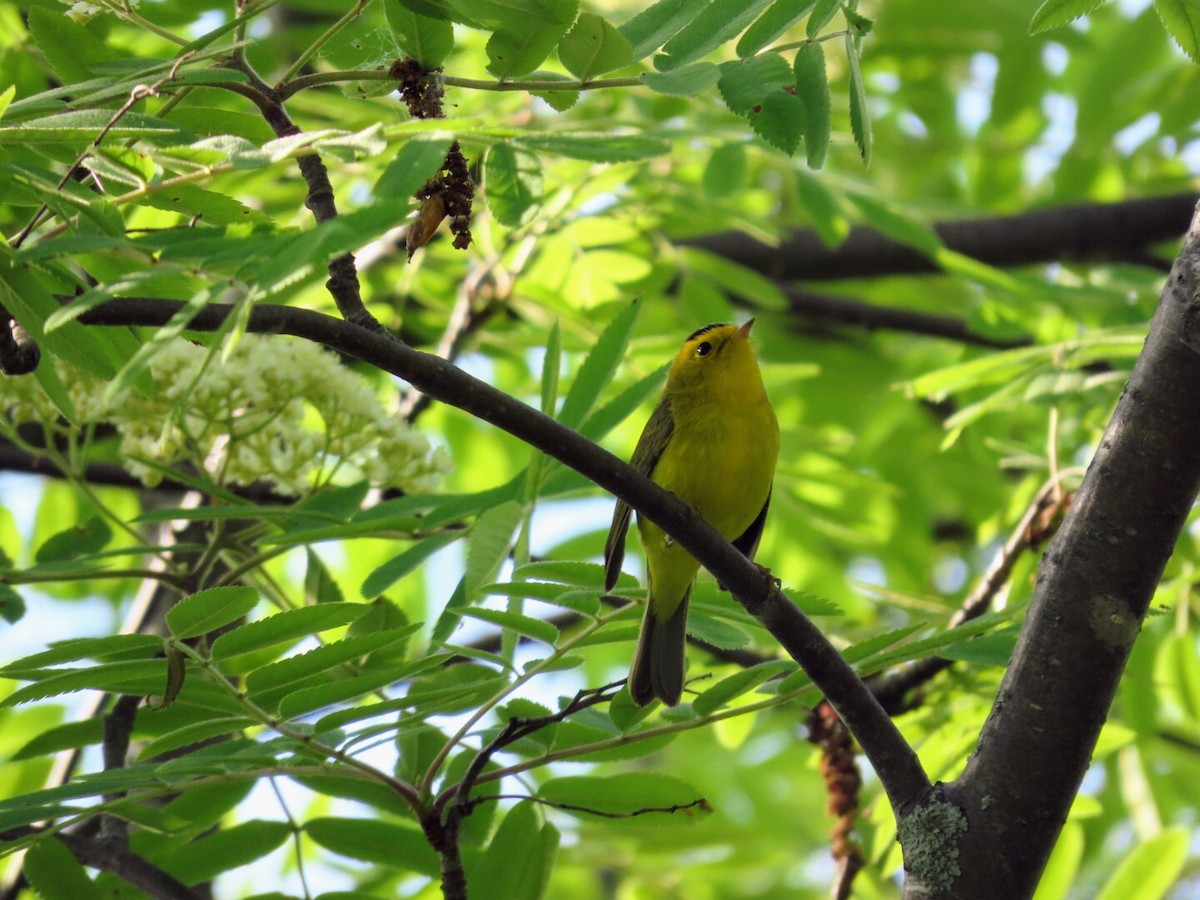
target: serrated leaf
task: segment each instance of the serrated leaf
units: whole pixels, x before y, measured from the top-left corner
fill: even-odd
[[[61,112],[16,124],[0,127],[0,145],[25,144],[63,143],[83,145],[91,142],[108,126],[113,117],[112,111],[96,109]],[[105,133],[105,140],[139,139],[174,144],[192,142],[196,136],[172,122],[140,113],[127,113]]]
[[[692,708],[695,713],[702,716],[709,715],[727,704],[733,699],[753,690],[770,679],[797,670],[797,664],[791,660],[774,660],[753,666],[730,675],[704,691],[692,701]]]
[[[690,96],[698,94],[713,87],[719,81],[721,73],[720,67],[710,62],[699,62],[664,72],[644,72],[639,76],[641,81],[657,93],[678,96]]]
[[[304,826],[305,833],[317,844],[335,853],[351,858],[417,872],[430,877],[437,877],[440,871],[438,857],[417,826],[369,819],[322,817],[308,820]]]
[[[100,900],[101,893],[75,855],[57,837],[49,836],[38,840],[27,852],[23,861],[23,872],[30,884],[42,900]]]
[[[385,16],[391,32],[402,52],[416,61],[426,70],[432,70],[442,65],[454,47],[453,26],[447,19],[424,16],[403,5],[397,0],[387,0],[385,7]]]
[[[286,822],[253,820],[223,828],[199,838],[161,856],[159,862],[163,869],[188,885],[211,880],[221,873],[253,862],[280,847],[291,835],[291,828]]]
[[[494,580],[512,545],[514,533],[526,514],[526,506],[516,501],[508,501],[486,511],[479,516],[472,528],[468,543],[466,567],[464,577],[466,591],[469,597],[476,596],[481,585]]]
[[[14,754],[10,757],[11,761],[18,761],[70,749],[75,749],[94,744],[99,744],[103,738],[103,719],[94,717],[75,722],[71,722],[48,729],[27,742]]]
[[[166,686],[167,664],[165,659],[113,662],[90,667],[62,671],[44,670],[46,674],[30,684],[13,692],[0,703],[0,707],[12,706],[22,703],[86,689],[91,689],[142,696],[161,695]]]
[[[771,0],[714,0],[662,47],[668,59],[657,67],[664,70],[695,61],[706,55],[741,32]]]
[[[665,140],[640,134],[624,134],[605,132],[576,132],[552,134],[524,134],[513,138],[513,143],[574,159],[597,162],[617,162],[642,160],[665,154],[671,147]]]
[[[558,44],[558,55],[565,68],[582,82],[586,82],[598,75],[629,65],[633,60],[632,46],[628,39],[606,20],[600,16],[589,12],[581,13],[571,29]]]
[[[1106,0],[1045,0],[1032,17],[1029,28],[1029,34],[1035,34],[1053,29],[1069,23],[1082,16],[1086,15],[1103,4]]]
[[[470,617],[505,628],[554,646],[559,636],[559,629],[550,622],[513,612],[483,608],[469,608],[464,613],[464,617]]]
[[[152,740],[139,750],[139,758],[148,760],[181,748],[190,746],[235,733],[258,723],[247,718],[234,716],[214,718],[192,723],[171,731]]]
[[[497,900],[537,900],[544,896],[558,842],[558,830],[535,811],[533,802],[524,801],[519,803],[507,812],[477,865],[468,869],[469,883],[487,886],[487,895]]]
[[[351,701],[391,684],[400,677],[398,671],[385,669],[296,690],[281,699],[279,703],[279,714],[286,719],[292,719],[332,705]]]
[[[622,25],[617,29],[630,41],[634,61],[639,60],[661,47],[699,14],[712,0],[659,0]]]
[[[539,2],[510,1],[503,4],[495,4],[497,11],[493,21],[494,31],[485,48],[489,61],[488,69],[498,77],[505,78],[527,74],[540,66],[567,32],[576,18],[579,0],[543,0]],[[481,9],[473,8],[473,13],[479,15]]]
[[[817,0],[806,26],[806,33],[809,38],[815,38],[820,32],[832,19],[841,7],[843,0]]]
[[[410,197],[442,168],[452,141],[448,138],[433,137],[409,140],[388,164],[375,184],[374,190],[375,196],[396,199]]]
[[[742,648],[750,644],[750,637],[744,630],[730,622],[693,611],[687,622],[688,633],[695,638],[722,649],[730,650]]]
[[[781,35],[797,22],[815,6],[817,0],[776,0],[773,4],[748,28],[739,41],[736,48],[737,55],[744,58],[755,54]]]
[[[543,191],[543,169],[536,155],[523,151],[517,153],[509,143],[499,143],[489,149],[484,163],[484,185],[488,207],[500,222],[510,227],[517,227],[530,221],[536,214],[538,201]]]
[[[29,34],[64,84],[86,80],[97,74],[97,65],[117,59],[117,52],[86,28],[58,10],[34,5],[28,12]]]
[[[196,637],[213,631],[233,622],[249,613],[257,603],[259,598],[256,590],[245,586],[228,586],[201,591],[183,599],[166,613],[166,620],[173,636],[178,639]]]
[[[284,611],[260,620],[243,625],[218,637],[212,644],[211,654],[213,659],[228,662],[231,658],[297,640],[329,629],[348,625],[371,610],[370,605],[359,603],[327,603]],[[237,668],[226,665],[221,671],[236,672]]]
[[[431,555],[459,539],[461,535],[447,534],[426,538],[379,566],[367,576],[360,590],[364,599],[374,599],[415,569]]]
[[[738,115],[750,115],[764,100],[767,95],[781,93],[782,87],[794,85],[795,78],[792,68],[778,55],[771,54],[723,64],[720,68],[719,90],[727,106]]]
[[[797,150],[806,126],[806,108],[804,102],[793,94],[780,90],[765,96],[759,106],[747,116],[753,130],[771,146],[789,155],[793,155]]]
[[[624,356],[641,304],[636,301],[625,305],[608,324],[598,338],[576,374],[564,400],[558,419],[564,425],[573,429],[577,428],[611,379]]]
[[[0,670],[0,674],[11,671],[57,665],[86,659],[101,660],[117,657],[140,658],[149,658],[162,650],[163,642],[159,637],[143,634],[120,634],[103,637],[72,639],[52,643],[48,649],[12,662]]]
[[[831,98],[823,50],[819,42],[803,46],[797,53],[793,66],[797,95],[803,102],[805,110],[804,123],[804,135],[806,158],[810,168],[819,169],[823,166],[829,145],[832,126]]]
[[[317,676],[329,677],[326,673],[346,663],[356,663],[378,650],[389,648],[405,640],[419,629],[419,624],[415,623],[409,626],[347,637],[297,655],[265,665],[248,674],[246,678],[246,688],[255,698],[267,691],[280,689]]]
[[[852,132],[864,165],[869,165],[871,156],[872,138],[865,88],[861,72],[857,45],[851,35],[847,34],[845,38],[845,44],[849,66],[850,86],[850,116]]]
[[[52,536],[39,548],[36,554],[36,560],[38,564],[75,560],[101,551],[112,540],[112,530],[104,519],[98,516],[93,516],[84,522]]]

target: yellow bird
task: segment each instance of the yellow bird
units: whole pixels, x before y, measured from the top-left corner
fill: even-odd
[[[664,391],[641,436],[632,457],[630,465],[690,505],[749,558],[753,558],[765,522],[779,448],[779,427],[765,390],[749,335],[754,319],[740,325],[710,324],[689,336],[671,366]],[[648,601],[628,683],[633,702],[646,706],[655,696],[671,707],[679,702],[684,682],[687,603],[700,563],[654,524],[639,516],[638,525],[648,569]],[[618,500],[605,547],[606,590],[614,587],[621,569],[631,507]]]

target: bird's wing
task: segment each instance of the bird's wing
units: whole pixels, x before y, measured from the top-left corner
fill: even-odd
[[[739,537],[732,541],[733,545],[749,559],[753,559],[759,542],[762,535],[769,506],[771,493],[769,489],[767,498],[760,512],[751,524]]]
[[[631,466],[640,473],[647,476],[651,475],[658,460],[673,434],[674,422],[669,400],[665,395],[659,402],[644,429],[630,461]],[[623,562],[625,541],[632,510],[628,504],[618,498],[605,547],[605,590],[611,590],[617,582]]]

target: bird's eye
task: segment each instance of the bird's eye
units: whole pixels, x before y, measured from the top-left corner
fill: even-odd
[[[696,354],[702,357],[707,356],[712,350],[712,346],[710,342],[704,341],[699,344],[696,349]]]

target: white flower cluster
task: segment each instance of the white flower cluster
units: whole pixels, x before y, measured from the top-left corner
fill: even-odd
[[[101,406],[105,385],[70,368],[62,373],[81,421],[91,423],[108,422],[118,429],[126,468],[149,485],[161,480],[161,472],[136,460],[142,458],[163,466],[190,460],[219,484],[245,484],[264,479],[284,494],[302,494],[344,467],[356,468],[371,484],[414,492],[431,491],[450,468],[446,453],[432,448],[426,437],[384,410],[373,389],[331,353],[309,342],[277,336],[245,335],[226,358],[180,338],[155,354],[149,366],[158,390],[151,398],[126,389],[106,409]],[[8,379],[0,406],[0,416],[9,427],[31,420],[48,423],[58,414],[32,378]]]

